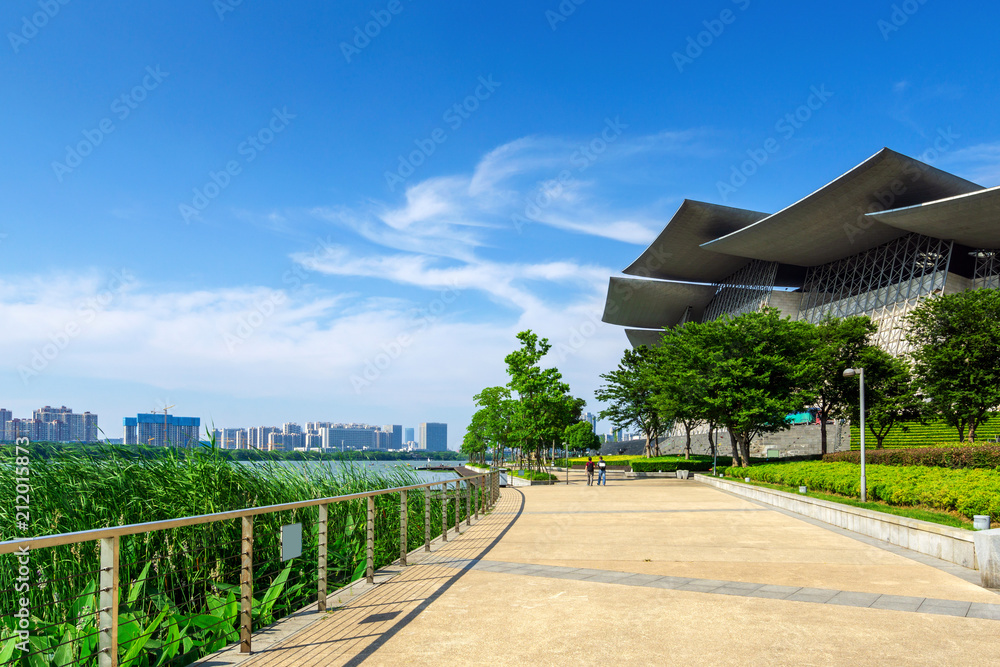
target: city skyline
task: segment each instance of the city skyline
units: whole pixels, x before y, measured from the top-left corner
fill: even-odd
[[[886,146],[986,187],[1000,184],[1000,93],[993,35],[1000,6],[977,6],[977,20],[945,3],[845,2],[834,5],[781,5],[744,0],[667,4],[537,3],[520,0],[494,5],[393,4],[359,0],[336,3],[126,3],[113,0],[98,6],[56,3],[51,17],[35,3],[0,6],[7,102],[0,112],[5,159],[0,166],[0,320],[0,344],[9,362],[0,374],[5,407],[23,415],[47,402],[90,407],[109,437],[120,437],[118,419],[170,405],[207,425],[302,423],[333,411],[356,422],[418,424],[431,418],[449,424],[448,448],[458,449],[479,390],[508,382],[503,358],[517,347],[516,332],[530,329],[554,345],[542,366],[556,366],[592,414],[601,412],[593,393],[630,344],[621,330],[600,322],[610,278],[640,255],[687,198],[754,211],[776,211]]]

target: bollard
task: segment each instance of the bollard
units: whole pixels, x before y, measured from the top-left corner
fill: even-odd
[[[973,519],[974,521],[974,530],[991,530],[991,515],[974,515]]]
[[[807,492],[807,487],[805,486],[799,486],[799,493],[802,494],[806,494]]]

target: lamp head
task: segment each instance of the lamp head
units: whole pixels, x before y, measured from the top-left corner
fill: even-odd
[[[857,374],[856,370],[852,368],[848,368],[843,371],[843,375],[845,378],[849,378],[853,377]]]

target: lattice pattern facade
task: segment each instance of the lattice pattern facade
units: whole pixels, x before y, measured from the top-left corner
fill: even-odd
[[[704,311],[703,321],[708,322],[724,315],[736,316],[750,312],[758,311],[767,305],[770,295],[773,290],[779,263],[754,260],[743,268],[727,277],[724,281],[715,284],[715,295]]]
[[[854,256],[808,269],[798,318],[815,323],[827,316],[844,317],[856,315],[869,315],[878,327],[874,342],[891,354],[902,355],[909,349],[904,339],[903,318],[921,299],[944,290],[953,247],[953,242],[912,234],[905,236]]]
[[[972,289],[985,288],[1000,289],[1000,258],[997,251],[991,250],[977,250],[972,253],[975,260],[975,267]]]

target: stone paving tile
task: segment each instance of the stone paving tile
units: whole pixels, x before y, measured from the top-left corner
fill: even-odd
[[[762,592],[780,594],[784,596],[790,595],[798,592],[802,590],[801,587],[766,584],[754,592]]]
[[[867,593],[839,591],[826,604],[832,604],[857,607],[868,607],[878,599],[882,595]]]
[[[675,590],[683,591],[700,592],[706,593],[713,592],[719,588],[719,586],[703,585],[692,583],[676,587]]]
[[[967,614],[968,617],[995,620],[1000,620],[1000,604],[973,603],[970,608]]]
[[[899,611],[904,611],[915,612],[920,606],[924,602],[925,598],[917,597],[889,595],[881,595],[871,606],[871,608]]]
[[[673,577],[666,576],[668,577],[662,577],[656,581],[649,583],[648,586],[666,589],[676,589],[680,586],[688,583],[693,580]]]
[[[639,586],[647,586],[653,582],[663,578],[662,576],[657,575],[633,574],[631,576],[624,578],[618,582],[626,585]]]
[[[801,590],[786,597],[785,600],[823,603],[828,602],[839,591],[811,588],[802,588]]]
[[[752,597],[774,599],[784,599],[788,597],[789,593],[771,591],[767,591],[762,588],[755,591],[750,591],[745,593],[747,597]]]
[[[970,602],[933,599],[926,599],[917,610],[920,613],[927,613],[943,615],[960,616],[965,616],[969,611],[971,606]]]

